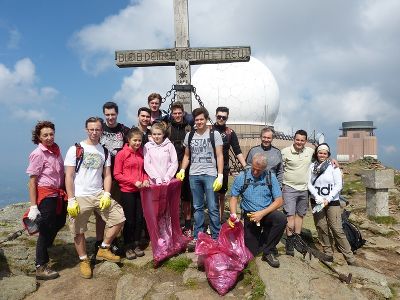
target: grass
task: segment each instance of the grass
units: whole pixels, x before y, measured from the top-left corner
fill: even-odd
[[[369,220],[376,222],[374,223],[389,225],[397,224],[398,223],[396,219],[394,217],[390,216],[368,216]]]
[[[188,267],[191,264],[192,260],[186,257],[176,257],[165,262],[163,265],[164,266],[169,269],[178,273],[182,274]]]
[[[244,278],[242,283],[246,286],[251,286],[251,294],[249,299],[253,300],[264,299],[265,297],[264,293],[265,291],[265,286],[263,282],[258,275],[257,268],[254,260],[253,259],[243,271]]]
[[[197,289],[198,285],[198,282],[194,279],[188,279],[186,283],[185,284],[186,287],[190,289]]]
[[[394,178],[394,182],[395,186],[396,186],[400,187],[400,174],[395,174]]]
[[[346,181],[343,186],[342,193],[342,194],[350,196],[356,193],[360,193],[365,191],[365,187],[361,180],[353,180],[351,181]]]

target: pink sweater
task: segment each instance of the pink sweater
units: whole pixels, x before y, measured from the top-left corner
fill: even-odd
[[[167,137],[159,146],[155,142],[151,141],[145,144],[144,149],[144,166],[145,170],[149,177],[151,184],[160,184],[164,182],[168,182],[174,177],[178,167],[178,161],[176,151],[174,146]]]

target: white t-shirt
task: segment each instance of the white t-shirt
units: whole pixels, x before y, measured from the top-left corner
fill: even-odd
[[[109,154],[107,160],[104,164],[105,158],[104,148],[100,144],[94,145],[88,145],[83,141],[80,143],[84,150],[83,160],[79,170],[75,175],[74,183],[75,189],[75,196],[87,196],[96,194],[103,190],[103,177],[102,179],[103,168],[111,165],[110,155]],[[68,150],[64,162],[64,166],[76,166],[76,146],[71,146]]]

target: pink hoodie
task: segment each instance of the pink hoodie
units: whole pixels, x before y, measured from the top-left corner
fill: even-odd
[[[157,184],[168,183],[174,177],[178,167],[178,163],[176,151],[174,146],[168,138],[167,138],[159,145],[152,141],[150,141],[144,145],[144,166],[145,170],[149,177],[151,184]]]

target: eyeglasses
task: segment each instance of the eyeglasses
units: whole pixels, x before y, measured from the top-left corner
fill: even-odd
[[[217,115],[216,118],[219,119],[223,120],[227,120],[228,117],[227,116]]]
[[[97,129],[88,129],[86,130],[92,133],[97,132],[101,132],[102,130],[103,129],[99,129],[95,128]]]

